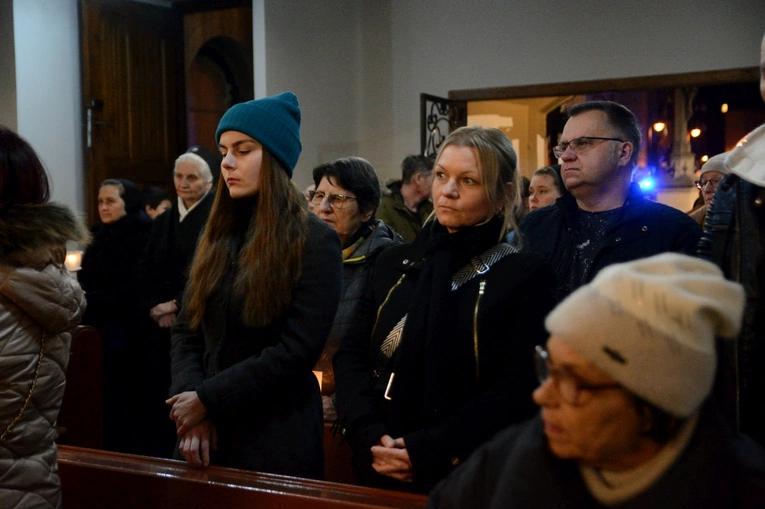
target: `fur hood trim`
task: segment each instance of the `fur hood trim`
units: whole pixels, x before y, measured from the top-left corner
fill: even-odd
[[[83,245],[87,245],[90,241],[90,234],[82,218],[76,214],[66,205],[55,203],[42,204],[14,205],[0,211],[0,258],[4,258],[13,253],[21,251],[34,251],[51,247],[65,245],[69,240]]]

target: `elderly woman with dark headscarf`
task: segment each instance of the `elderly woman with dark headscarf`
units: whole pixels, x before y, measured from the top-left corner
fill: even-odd
[[[106,449],[132,453],[134,449],[130,436],[131,427],[128,422],[130,413],[129,369],[136,369],[128,358],[130,353],[129,344],[139,335],[141,320],[148,319],[140,312],[137,282],[137,271],[138,261],[146,244],[152,224],[151,219],[141,211],[142,197],[140,192],[131,181],[122,179],[110,179],[102,182],[98,196],[98,211],[102,223],[93,228],[93,242],[85,252],[78,278],[85,292],[89,304],[82,323],[94,326],[100,333],[103,340],[104,376],[104,444]]]
[[[309,191],[310,202],[316,215],[339,233],[343,250],[343,275],[340,304],[327,342],[316,369],[324,373],[322,389],[324,416],[325,421],[335,421],[337,417],[333,400],[334,386],[334,375],[331,359],[356,317],[359,301],[369,287],[372,267],[379,254],[387,248],[404,242],[403,238],[381,220],[375,220],[375,214],[380,203],[380,187],[378,178],[371,164],[360,157],[347,157],[323,164],[312,170],[316,189]]]

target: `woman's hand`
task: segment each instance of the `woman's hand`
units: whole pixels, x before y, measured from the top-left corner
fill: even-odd
[[[171,328],[175,323],[178,316],[174,313],[167,313],[169,314],[162,315],[157,322],[160,328]]]
[[[182,437],[186,432],[206,418],[206,409],[195,391],[188,391],[176,395],[166,401],[166,404],[171,405],[170,419],[174,420],[176,424],[177,434]]]
[[[161,303],[156,305],[150,311],[150,316],[154,321],[159,323],[161,318],[169,314],[176,314],[179,310],[178,306],[175,300],[170,301]]]
[[[188,463],[194,467],[201,468],[209,466],[210,462],[210,450],[217,451],[217,432],[215,427],[211,422],[205,420],[190,428],[182,437],[179,444],[179,450],[181,454]]]
[[[412,482],[412,465],[403,438],[394,439],[388,435],[384,435],[380,440],[379,444],[371,448],[373,458],[373,462],[372,466],[377,473],[405,482]]]

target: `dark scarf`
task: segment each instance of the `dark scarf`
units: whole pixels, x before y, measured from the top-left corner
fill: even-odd
[[[414,280],[415,288],[411,295],[406,324],[394,362],[395,380],[391,394],[393,399],[390,410],[391,426],[395,433],[405,433],[429,424],[423,421],[433,418],[437,421],[442,413],[465,401],[475,388],[476,379],[472,340],[466,341],[460,334],[460,326],[466,324],[466,317],[457,315],[460,291],[451,292],[451,280],[454,273],[469,263],[470,259],[481,254],[499,242],[503,219],[495,216],[488,223],[464,229],[451,234],[436,221],[421,231],[413,245],[415,254],[421,250],[420,261],[406,270],[406,277]],[[404,294],[396,298],[407,298]]]

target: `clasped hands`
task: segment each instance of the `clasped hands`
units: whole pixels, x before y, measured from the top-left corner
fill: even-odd
[[[171,328],[175,323],[179,309],[174,299],[170,301],[161,303],[153,307],[150,311],[150,315],[153,320],[158,323],[159,327],[164,328]]]
[[[412,482],[412,464],[403,438],[394,439],[388,435],[383,435],[377,445],[371,447],[373,459],[372,466],[377,473],[405,482]]]
[[[171,406],[170,419],[175,421],[177,433],[180,438],[179,451],[187,462],[196,467],[207,467],[210,463],[210,450],[217,450],[217,432],[215,427],[206,417],[206,409],[195,391],[188,391],[176,395],[165,401]]]

